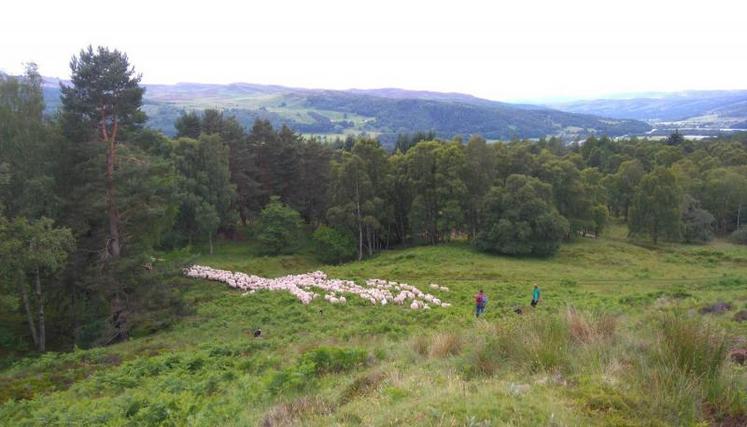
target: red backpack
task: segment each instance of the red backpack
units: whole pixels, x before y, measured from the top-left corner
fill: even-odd
[[[484,304],[484,294],[480,294],[478,293],[475,298],[475,301],[477,305],[481,305]]]

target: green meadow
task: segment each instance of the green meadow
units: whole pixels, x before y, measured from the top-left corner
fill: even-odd
[[[184,315],[165,330],[108,347],[25,358],[0,371],[0,424],[10,426],[55,425],[321,425],[743,425],[747,419],[747,371],[729,358],[732,350],[747,348],[747,324],[735,320],[736,313],[747,308],[747,247],[719,241],[699,246],[665,244],[654,247],[626,240],[620,228],[612,228],[603,238],[579,238],[548,259],[499,257],[476,252],[465,242],[386,251],[364,261],[332,266],[318,264],[309,247],[292,256],[264,257],[248,242],[221,242],[212,256],[200,255],[199,249],[163,254],[164,258],[271,277],[320,270],[332,277],[361,281],[377,278],[409,283],[454,305],[417,311],[397,305],[374,306],[351,296],[347,305],[332,305],[320,299],[305,307],[287,293],[260,292],[246,296],[219,283],[182,278],[162,285],[178,288],[185,302]],[[485,316],[477,321],[473,313],[473,294],[483,288],[490,299]],[[528,305],[533,282],[541,286],[543,299],[535,310]],[[732,308],[720,314],[701,313],[701,308],[727,301]],[[449,292],[429,289],[432,282],[449,287]],[[264,337],[254,338],[252,332],[261,327]]]

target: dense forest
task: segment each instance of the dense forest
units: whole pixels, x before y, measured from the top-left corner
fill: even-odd
[[[198,248],[211,252],[214,239],[258,239],[271,255],[294,250],[298,238],[311,236],[320,258],[331,263],[371,256],[384,249],[405,245],[433,245],[454,239],[469,239],[478,251],[516,256],[551,257],[564,242],[598,235],[611,220],[626,222],[631,238],[656,244],[662,241],[707,242],[717,234],[747,244],[744,208],[747,204],[747,135],[688,141],[676,132],[665,140],[590,138],[583,142],[567,143],[557,138],[490,143],[477,134],[465,139],[440,140],[432,132],[398,136],[394,151],[387,150],[375,139],[360,137],[326,143],[258,118],[248,130],[229,114],[215,109],[183,114],[176,121],[177,136],[171,138],[144,126],[143,85],[126,55],[116,50],[87,48],[71,61],[72,83],[61,88],[61,108],[55,116],[45,117],[41,75],[32,64],[23,77],[0,76],[0,313],[0,347],[19,352],[58,350],[105,345],[156,330],[181,311],[180,301],[168,282],[183,266],[162,255],[170,250]]]

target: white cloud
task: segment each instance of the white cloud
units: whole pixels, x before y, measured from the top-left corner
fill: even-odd
[[[110,46],[125,50],[147,83],[190,81],[223,83],[238,81],[340,89],[386,87],[466,92],[494,99],[520,99],[566,96],[589,96],[630,91],[736,88],[747,87],[747,26],[743,24],[747,3],[741,1],[714,0],[707,2],[635,0],[624,2],[588,1],[389,1],[282,1],[238,2],[219,0],[195,2],[132,1],[111,3],[88,1],[7,2],[0,17],[0,67],[17,72],[22,62],[35,60],[45,75],[67,77],[69,58],[87,44]]]

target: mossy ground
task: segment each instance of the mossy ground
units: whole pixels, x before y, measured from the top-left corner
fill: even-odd
[[[322,270],[332,277],[360,280],[380,278],[406,282],[425,290],[431,282],[450,287],[450,292],[432,291],[454,306],[417,312],[398,306],[374,306],[351,298],[347,305],[331,305],[319,300],[306,307],[287,294],[263,292],[244,297],[220,284],[178,279],[171,285],[179,286],[194,312],[162,332],[108,347],[22,359],[0,373],[0,425],[284,425],[292,422],[304,425],[680,425],[696,424],[745,422],[747,372],[714,348],[746,346],[747,324],[733,320],[736,311],[747,308],[747,247],[718,242],[704,246],[664,245],[656,247],[628,242],[617,228],[602,239],[583,238],[565,246],[550,260],[501,257],[476,253],[465,243],[387,251],[365,261],[333,266],[319,265],[308,250],[298,255],[261,258],[247,242],[222,242],[214,255],[193,258],[199,264],[269,276]],[[482,287],[491,299],[484,319],[474,320],[472,296]],[[698,308],[719,301],[732,302],[732,310],[720,315],[701,315]],[[536,311],[527,306],[534,281],[543,289],[543,301]],[[184,251],[163,256],[186,259],[193,255]],[[255,340],[250,332],[261,327],[265,338]],[[703,361],[716,360],[716,372],[708,371]],[[676,356],[681,347],[696,356]],[[522,308],[526,314],[517,316],[513,309]]]

